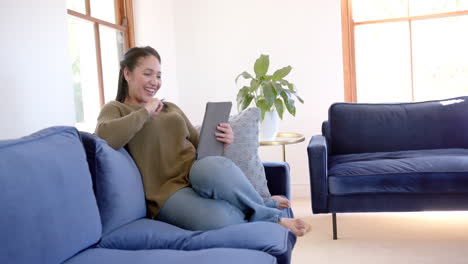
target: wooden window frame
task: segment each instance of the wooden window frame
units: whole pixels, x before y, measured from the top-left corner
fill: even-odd
[[[412,99],[414,102],[414,88],[413,71],[412,28],[412,21],[457,16],[464,15],[468,15],[468,10],[462,11],[456,11],[425,15],[411,16],[385,19],[354,22],[352,15],[352,0],[341,0],[342,30],[343,67],[344,85],[344,96],[345,102],[357,102],[356,74],[355,51],[354,27],[358,25],[373,24],[393,22],[408,22],[409,30],[409,41],[411,73],[411,89]],[[408,15],[409,13],[409,0],[408,2]]]
[[[68,15],[93,23],[95,40],[96,56],[98,76],[98,85],[100,106],[103,107],[105,102],[102,60],[100,32],[100,25],[104,26],[123,32],[124,36],[124,42],[125,50],[135,46],[134,28],[133,9],[133,5],[132,0],[114,0],[116,24],[96,18],[91,16],[91,7],[90,0],[85,0],[85,14],[69,9],[67,9]]]

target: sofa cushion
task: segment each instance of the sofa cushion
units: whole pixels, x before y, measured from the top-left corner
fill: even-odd
[[[78,131],[72,127],[52,127],[19,139],[0,141],[0,232],[2,240],[1,245],[0,263],[60,263],[82,250],[94,244],[99,240],[101,233],[101,225],[86,157]]]
[[[331,145],[331,150],[333,155],[360,153],[428,149],[461,148],[468,148],[468,97],[461,97],[452,99],[412,103],[384,104],[367,104],[341,103],[333,104],[329,110],[329,118]]]
[[[278,258],[279,263],[288,263],[280,260],[289,258],[296,239],[292,233],[278,224],[265,222],[254,222],[229,226],[218,230],[202,231],[188,231],[163,222],[147,219],[141,219],[124,226],[103,237],[98,247],[107,248],[131,250],[152,249],[198,250],[213,248],[237,248],[263,251]]]
[[[104,235],[119,227],[138,219],[145,217],[146,211],[144,192],[140,173],[132,158],[124,148],[115,150],[108,145],[106,141],[101,139],[96,136],[86,132],[81,132],[94,185],[95,192],[101,217],[103,233]]]
[[[124,226],[107,235],[103,236],[101,241],[97,247],[130,250],[153,249],[197,250],[213,248],[237,248],[263,251],[278,258],[278,263],[290,263],[291,252],[296,241],[296,237],[286,229],[276,223],[258,222],[234,225],[220,229],[207,231],[188,231],[163,222],[147,219],[141,219]]]
[[[468,149],[436,149],[434,150],[402,151],[396,152],[372,153],[331,156],[329,160],[329,190],[331,194],[340,195],[372,193],[455,193],[468,192]]]
[[[108,249],[90,249],[83,252],[72,258],[63,264],[99,264],[103,263],[122,264],[134,263],[137,264],[152,264],[156,263],[179,264],[195,263],[212,264],[224,263],[229,264],[236,264],[241,263],[250,264],[272,264],[276,263],[274,257],[262,252],[258,251],[238,249],[232,249],[219,248],[215,249],[211,249],[195,251],[161,250],[146,250],[132,251]]]

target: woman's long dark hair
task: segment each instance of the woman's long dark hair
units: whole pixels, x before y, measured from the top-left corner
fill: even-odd
[[[157,58],[161,64],[161,59],[159,54],[156,50],[149,46],[145,47],[135,47],[128,50],[125,54],[123,58],[120,62],[120,67],[117,93],[116,100],[123,103],[128,95],[128,84],[125,78],[124,73],[124,69],[127,68],[130,72],[133,71],[137,64],[139,59],[142,57],[153,56]]]

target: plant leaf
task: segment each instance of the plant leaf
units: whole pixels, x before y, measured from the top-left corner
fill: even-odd
[[[295,116],[296,109],[295,107],[295,103],[293,99],[291,97],[290,91],[288,90],[283,90],[281,93],[281,97],[282,97],[285,104],[286,108],[291,115]]]
[[[274,73],[272,77],[272,81],[276,82],[282,79],[289,74],[292,69],[292,67],[290,66],[286,66],[274,72]]]
[[[281,93],[282,90],[283,92],[283,87],[281,87],[281,84],[275,82],[271,82],[271,84],[275,90],[277,95]]]
[[[303,105],[304,101],[299,95],[296,94],[298,93],[292,93]]]
[[[254,65],[254,71],[256,75],[257,79],[258,78],[262,76],[265,76],[268,70],[269,66],[269,57],[268,55],[264,55],[262,54],[256,61]]]
[[[266,105],[268,109],[267,111],[270,111],[270,109],[273,105],[277,94],[271,82],[267,82],[266,84],[262,86],[263,91],[263,95],[265,99]]]
[[[238,78],[242,76],[245,79],[253,79],[253,76],[247,72],[245,71],[241,73],[235,78],[235,82],[237,85]]]
[[[281,85],[289,87],[287,91],[289,95],[293,95],[302,103],[304,103],[304,100],[298,95],[294,84],[290,83],[286,80],[280,80]]]
[[[250,83],[250,92],[254,92],[257,91],[258,87],[259,87],[261,82],[257,81],[259,80],[253,79],[252,79]]]
[[[284,110],[283,101],[279,98],[278,97],[275,101],[275,107],[278,113],[281,120],[283,119],[283,114]]]
[[[254,98],[254,96],[250,94],[248,94],[244,99],[242,103],[242,107],[241,105],[242,110],[246,109],[251,103]]]
[[[286,80],[283,79],[279,80],[279,81],[281,85],[286,87],[287,89],[288,87],[289,82]]]
[[[294,105],[294,100],[290,100],[290,102],[289,100],[287,105],[286,103],[286,107],[288,111],[291,115],[295,116],[296,110],[295,103]]]
[[[296,93],[295,85],[291,83],[288,82],[287,87],[288,85],[289,90],[294,93]]]
[[[245,109],[250,103],[253,98],[253,97],[249,92],[250,87],[246,86],[245,86],[239,90],[237,96],[236,100],[237,102],[237,107],[239,112]],[[249,99],[249,97],[252,97],[252,99]],[[248,103],[246,106],[246,102],[248,101]]]
[[[261,117],[260,121],[263,121],[265,116],[265,114],[268,110],[269,112],[269,107],[267,107],[265,99],[259,99],[256,103],[257,107],[260,109],[261,113]]]
[[[283,89],[281,93],[280,92],[280,96],[284,99],[282,100],[286,103],[285,104],[290,100],[290,95],[288,90],[284,89]]]

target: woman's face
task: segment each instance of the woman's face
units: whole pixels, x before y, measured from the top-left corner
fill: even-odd
[[[128,95],[125,101],[125,103],[144,106],[156,93],[160,89],[161,85],[161,66],[159,61],[156,57],[152,56],[146,56],[139,59],[137,64],[133,71],[129,71],[127,67],[124,70],[124,74],[128,84]]]

